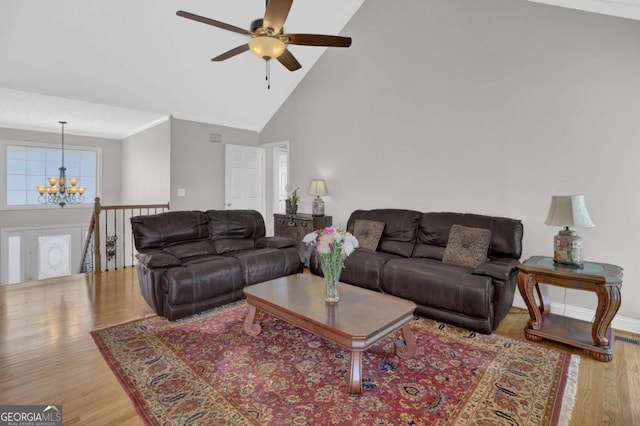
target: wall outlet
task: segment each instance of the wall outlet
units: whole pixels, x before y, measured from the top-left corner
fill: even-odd
[[[185,197],[186,195],[186,189],[184,188],[178,188],[177,193],[178,197]]]

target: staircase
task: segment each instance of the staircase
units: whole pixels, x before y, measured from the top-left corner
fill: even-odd
[[[136,265],[134,241],[129,218],[136,216],[158,214],[169,210],[169,204],[111,205],[100,205],[100,198],[96,198],[87,236],[83,250],[79,273],[108,271],[113,269],[123,268]]]

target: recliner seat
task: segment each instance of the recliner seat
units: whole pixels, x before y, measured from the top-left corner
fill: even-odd
[[[259,212],[247,210],[210,210],[205,212],[195,211],[180,211],[160,213],[156,215],[131,217],[131,221],[138,262],[137,267],[140,289],[144,298],[157,314],[173,320],[241,299],[245,286],[301,272],[303,268],[295,242],[291,239],[279,237],[266,237],[264,220]]]
[[[520,220],[472,214],[437,212],[422,213],[417,211],[398,209],[379,209],[375,210],[357,210],[352,213],[347,224],[347,230],[353,233],[356,220],[366,220],[384,222],[385,226],[381,238],[375,251],[359,248],[346,259],[340,278],[342,282],[390,294],[414,301],[417,306],[416,312],[433,319],[487,334],[495,330],[512,306],[517,277],[517,268],[522,249],[523,226]],[[475,268],[460,266],[442,261],[449,237],[450,228],[455,224],[473,228],[491,229],[491,236],[486,262]],[[310,266],[311,273],[322,276],[322,272],[314,254]]]

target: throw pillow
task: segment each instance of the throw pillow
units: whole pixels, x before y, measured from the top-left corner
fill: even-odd
[[[354,229],[353,234],[359,242],[359,248],[367,250],[376,251],[377,247],[385,226],[384,222],[365,220],[356,220],[354,224]]]
[[[443,262],[473,268],[475,268],[486,262],[487,254],[491,237],[491,232],[489,229],[475,228],[471,228],[459,225],[452,225],[450,229],[448,241],[443,256]]]

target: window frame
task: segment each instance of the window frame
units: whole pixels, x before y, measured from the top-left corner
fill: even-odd
[[[35,147],[52,149],[61,149],[61,146],[54,145],[56,144],[16,140],[0,139],[0,161],[2,165],[0,176],[0,188],[2,188],[0,200],[0,210],[28,210],[51,209],[60,209],[60,205],[44,204],[7,205],[6,183],[7,177],[7,169],[6,165],[7,157],[7,146],[11,145],[29,147]],[[95,152],[96,156],[96,197],[99,197],[102,192],[102,147],[81,145],[72,145],[65,143],[65,150],[82,150]],[[64,208],[93,208],[94,202],[85,198],[84,203],[78,204],[67,204]],[[37,191],[34,186],[33,191]]]

